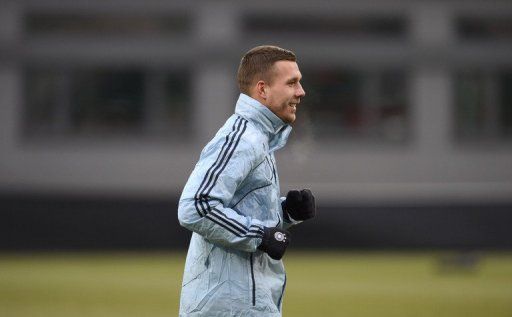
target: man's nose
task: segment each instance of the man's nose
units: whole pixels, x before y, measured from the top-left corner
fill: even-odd
[[[305,92],[305,91],[300,83],[298,85],[298,89],[296,93],[297,97],[304,97],[306,93]]]

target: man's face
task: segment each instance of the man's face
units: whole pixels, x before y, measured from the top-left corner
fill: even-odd
[[[299,70],[297,63],[292,61],[277,61],[273,67],[273,76],[270,84],[266,86],[266,106],[284,122],[289,124],[294,122],[296,118],[296,108],[299,103],[301,98],[305,96],[305,92],[300,83],[302,76]]]

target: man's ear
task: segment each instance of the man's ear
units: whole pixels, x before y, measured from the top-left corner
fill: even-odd
[[[264,100],[266,100],[267,96],[267,84],[263,81],[261,80],[257,82],[256,87],[256,94],[261,98]]]

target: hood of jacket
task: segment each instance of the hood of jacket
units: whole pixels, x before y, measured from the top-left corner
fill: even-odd
[[[268,135],[269,143],[269,152],[275,151],[285,146],[292,129],[292,127],[284,122],[267,107],[248,95],[241,93],[236,104],[235,113],[250,121],[255,123],[260,126],[263,132]]]

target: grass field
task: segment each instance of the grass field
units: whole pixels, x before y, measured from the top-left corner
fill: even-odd
[[[284,257],[288,275],[288,282],[284,300],[284,316],[394,316],[451,316],[494,316],[512,316],[512,253],[482,253],[477,261],[471,257],[469,261],[449,257],[446,253],[391,252],[338,252],[290,252]],[[0,317],[37,316],[67,317],[82,316],[124,316],[177,316],[179,293],[185,253],[63,253],[11,254],[0,254]]]

